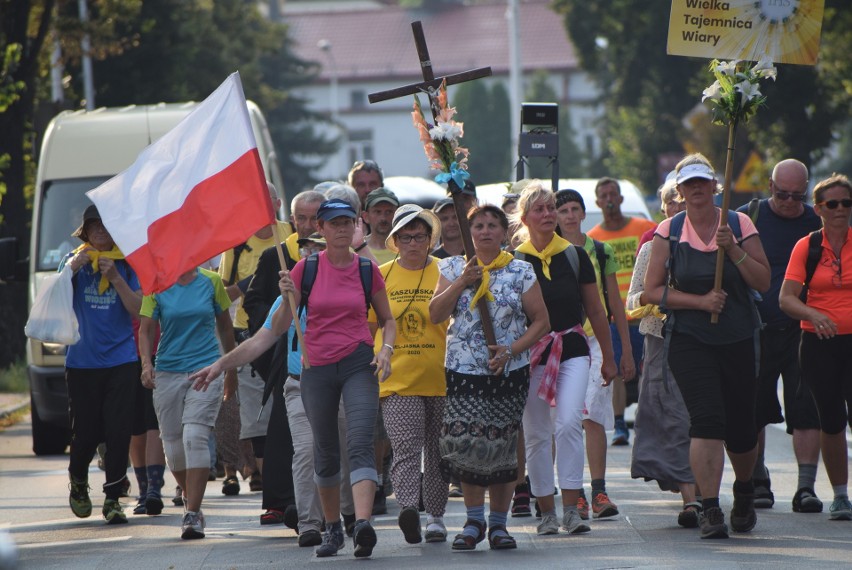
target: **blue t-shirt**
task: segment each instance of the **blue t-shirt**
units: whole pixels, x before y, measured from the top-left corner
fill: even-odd
[[[144,297],[140,314],[160,322],[161,334],[156,357],[156,370],[172,372],[192,372],[215,362],[221,354],[216,334],[216,316],[230,307],[230,300],[219,275],[213,272],[199,268],[195,278],[187,285],[176,284],[165,291]]]
[[[762,294],[762,300],[757,304],[763,323],[769,326],[780,327],[791,325],[795,322],[779,308],[779,296],[781,287],[793,247],[802,237],[822,227],[821,219],[808,204],[804,204],[804,213],[796,218],[783,218],[772,211],[767,198],[758,202],[756,227],[759,233],[764,250],[770,265],[771,279],[769,290]],[[748,203],[737,210],[748,215]]]
[[[301,347],[298,341],[293,342],[296,337],[295,321],[292,321],[288,330],[289,347],[288,345],[288,374],[296,375],[300,375],[302,367],[301,362]],[[272,330],[272,316],[282,302],[282,297],[279,295],[269,310],[267,317],[263,325],[264,328]],[[302,329],[304,332],[307,322],[307,313],[305,309],[300,318]]]
[[[66,355],[66,368],[108,368],[137,361],[138,357],[133,334],[132,317],[123,304],[114,286],[110,284],[103,294],[97,292],[102,273],[93,271],[91,264],[86,264],[77,271],[72,280],[74,288],[73,306],[79,324],[80,340],[77,344],[68,347]],[[137,276],[131,267],[124,260],[117,260],[114,266],[133,291],[139,291],[140,285]],[[59,270],[72,257],[70,253],[61,265]]]

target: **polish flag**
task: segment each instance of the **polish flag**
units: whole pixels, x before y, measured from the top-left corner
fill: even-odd
[[[160,292],[174,284],[180,275],[246,240],[260,228],[274,223],[275,217],[238,73],[234,73],[175,127],[140,153],[131,167],[86,194],[98,208],[106,229],[137,274],[145,294]]]

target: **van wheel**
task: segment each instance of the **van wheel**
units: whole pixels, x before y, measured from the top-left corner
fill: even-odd
[[[31,398],[32,433],[33,445],[33,451],[36,456],[59,455],[64,454],[67,447],[70,442],[70,431],[69,429],[44,422],[39,416],[35,401]]]

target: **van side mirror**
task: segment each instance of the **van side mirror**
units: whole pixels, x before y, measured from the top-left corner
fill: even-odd
[[[7,237],[5,238],[0,238],[0,281],[8,282],[13,281],[26,281],[28,271],[26,259],[18,259],[18,241],[16,237]]]

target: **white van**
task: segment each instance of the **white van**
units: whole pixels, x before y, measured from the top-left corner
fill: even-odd
[[[603,220],[602,212],[595,202],[596,198],[594,190],[598,179],[559,179],[559,190],[568,189],[576,190],[582,195],[586,210],[586,218],[582,224],[582,231],[587,232]],[[624,200],[621,206],[622,213],[627,216],[653,219],[651,214],[639,189],[631,182],[627,180],[618,180]],[[510,191],[511,183],[497,183],[477,186],[476,191],[480,203],[487,203],[501,206],[505,195]],[[549,185],[550,181],[545,179],[544,184]]]
[[[33,213],[29,266],[29,304],[34,299],[44,278],[55,272],[61,259],[81,242],[70,235],[80,223],[84,209],[92,203],[84,194],[130,166],[142,150],[174,127],[195,107],[197,102],[114,108],[103,108],[92,111],[65,111],[54,118],[45,131],[38,163]],[[62,454],[67,446],[69,435],[67,391],[64,376],[65,346],[28,339],[27,360],[31,397],[33,449],[36,455]],[[275,152],[265,119],[257,105],[248,101],[247,106],[259,153],[267,178],[273,182],[283,198],[283,184]]]

